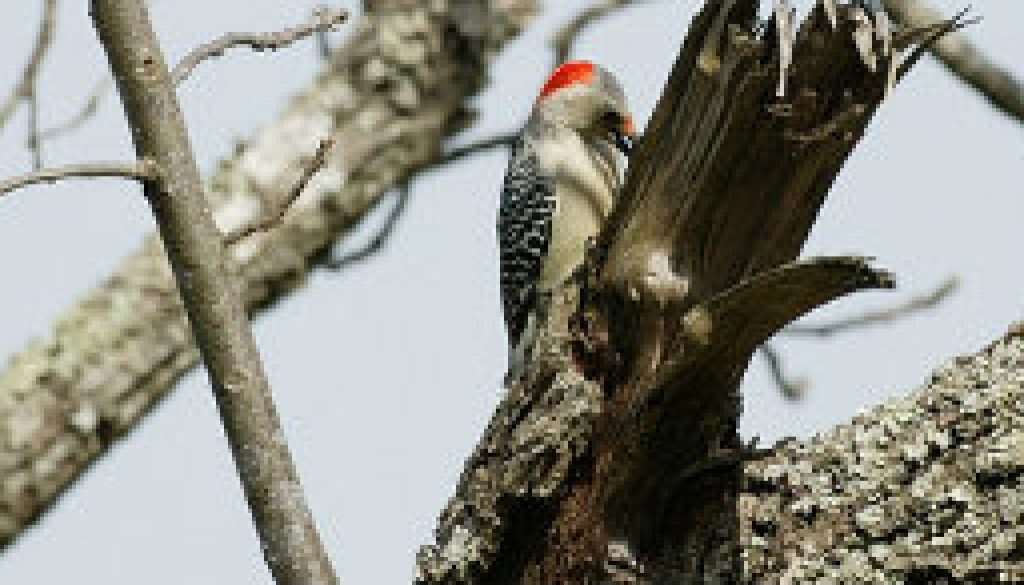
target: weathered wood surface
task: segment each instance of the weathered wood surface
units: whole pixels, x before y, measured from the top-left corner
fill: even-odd
[[[892,40],[878,18],[850,5],[819,4],[797,30],[787,26],[788,9],[760,32],[754,0],[709,0],[694,20],[636,157],[632,159],[624,193],[592,256],[589,270],[552,297],[546,330],[523,380],[514,383],[466,466],[453,499],[442,513],[435,543],[422,548],[417,561],[417,583],[727,583],[748,581],[756,570],[748,555],[747,500],[741,500],[744,462],[762,454],[741,443],[737,430],[741,401],[737,386],[756,346],[787,323],[814,307],[859,289],[892,287],[892,278],[858,258],[832,258],[793,263],[833,182],[888,90],[901,58],[888,50]]]

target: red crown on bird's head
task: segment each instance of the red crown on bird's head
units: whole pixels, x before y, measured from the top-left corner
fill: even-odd
[[[591,84],[596,76],[596,69],[593,63],[585,61],[569,61],[559,66],[551,75],[543,86],[538,97],[538,101],[550,95],[555,92],[576,84]]]

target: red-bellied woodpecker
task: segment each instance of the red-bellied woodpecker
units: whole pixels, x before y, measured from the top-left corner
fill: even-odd
[[[634,140],[633,122],[623,89],[611,73],[599,66],[583,61],[572,61],[558,67],[542,88],[527,123],[513,148],[502,188],[497,227],[500,255],[500,285],[509,342],[509,377],[519,375],[525,358],[534,343],[537,296],[549,292],[564,281],[583,262],[588,240],[597,235],[612,207],[624,175],[625,160]]]

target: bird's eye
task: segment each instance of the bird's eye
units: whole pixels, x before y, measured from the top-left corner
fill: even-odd
[[[601,120],[605,127],[616,129],[622,125],[622,116],[614,111],[610,110],[601,115]]]

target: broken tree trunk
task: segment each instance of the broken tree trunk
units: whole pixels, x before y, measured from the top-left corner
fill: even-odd
[[[846,4],[819,3],[796,31],[786,2],[777,3],[775,18],[759,34],[755,0],[710,0],[694,20],[639,151],[631,161],[625,190],[585,268],[546,304],[546,326],[524,377],[514,382],[466,466],[454,497],[441,515],[435,543],[422,548],[417,560],[418,583],[577,584],[600,582],[727,583],[744,581],[748,575],[740,500],[743,464],[755,454],[736,434],[741,405],[738,384],[755,348],[787,323],[814,308],[855,290],[892,287],[891,276],[871,268],[863,258],[843,257],[794,262],[833,181],[898,74],[917,57],[902,62],[884,17]]]

